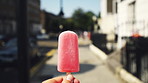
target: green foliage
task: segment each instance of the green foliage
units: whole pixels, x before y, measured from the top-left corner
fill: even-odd
[[[74,28],[74,24],[72,18],[66,18],[68,19],[65,19],[60,23],[64,26],[63,30],[74,30],[73,26]]]
[[[75,30],[88,31],[92,31],[93,29],[94,22],[93,22],[92,18],[94,15],[94,13],[90,11],[84,12],[83,9],[79,8],[80,9],[75,10],[71,18],[65,18],[54,15],[50,13],[46,13],[45,11],[46,15],[45,24],[44,26],[46,30],[47,33],[52,32],[57,32],[67,30]],[[62,28],[61,28],[58,26],[62,26]]]
[[[94,16],[94,13],[90,12],[92,11],[85,12],[80,8],[76,10],[75,10],[72,16],[72,18],[74,25],[76,28],[76,29],[81,30],[82,30],[85,31],[83,30],[90,31],[93,25],[92,16]]]
[[[99,18],[101,18],[101,12],[99,12],[98,17]]]

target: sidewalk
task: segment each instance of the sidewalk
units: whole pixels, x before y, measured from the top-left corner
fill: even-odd
[[[112,72],[112,73],[122,80],[124,83],[143,83],[143,82],[128,72],[123,68],[120,62],[121,60],[120,61],[121,53],[120,55],[121,51],[119,50],[117,50],[110,54],[108,55],[104,53],[106,52],[104,52],[92,44],[91,45],[91,41],[87,39],[86,40],[82,39],[79,39],[79,43],[84,45],[85,44],[89,44],[89,48],[91,52],[92,52],[100,58],[107,66]]]
[[[120,56],[120,50],[118,50],[109,55],[107,55],[99,49],[93,45],[89,45],[91,46],[89,47],[91,51],[97,55],[99,58],[100,56],[100,59],[104,61],[108,67],[112,72],[126,83],[143,83],[143,82],[128,72],[124,69],[123,69],[121,64],[120,63],[120,58],[121,54]]]

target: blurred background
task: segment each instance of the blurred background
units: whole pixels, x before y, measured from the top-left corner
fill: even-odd
[[[85,83],[91,83],[92,81],[86,79],[90,78],[90,71],[97,74],[99,74],[93,77],[97,79],[93,82],[96,83],[100,82],[105,83],[111,82],[114,83],[122,83],[127,82],[120,78],[122,76],[116,76],[116,74],[120,74],[119,70],[123,69],[129,73],[134,78],[139,81],[144,83],[148,83],[148,6],[148,0],[80,0],[35,0],[0,0],[0,83],[4,82],[7,83],[39,83],[46,79],[61,75],[56,70],[57,43],[59,34],[64,31],[69,30],[73,31],[77,33],[79,38],[80,56],[80,64],[82,69],[80,73],[76,73],[76,76],[80,79]],[[89,48],[93,45],[96,48],[100,50],[99,54],[97,50]],[[95,55],[101,56],[105,55],[105,59],[101,60],[101,58]],[[99,75],[103,74],[105,76],[99,79]],[[104,73],[97,73],[100,71],[105,71]],[[90,54],[92,56],[82,56]],[[97,54],[93,53],[94,51],[98,53]],[[87,77],[84,79],[84,75]],[[130,83],[135,83],[133,82],[128,82]],[[105,73],[109,72],[109,74]]]

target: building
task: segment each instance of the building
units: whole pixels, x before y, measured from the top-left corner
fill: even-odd
[[[100,26],[101,30],[101,33],[110,34],[110,33],[114,33],[114,17],[113,12],[114,14],[113,9],[113,0],[101,0],[101,19],[99,21]]]
[[[123,39],[121,38],[126,37],[130,37],[136,34],[138,34],[140,36],[144,37],[148,37],[148,0],[116,0],[115,3],[117,4],[116,11],[117,9],[116,20],[115,19],[116,24],[118,37],[118,45],[120,49],[122,47]]]
[[[107,44],[106,43],[107,48],[111,50],[116,49],[116,47],[114,42],[116,39],[115,32],[116,26],[115,25],[116,13],[115,15],[116,11],[115,8],[116,4],[114,4],[115,0],[101,0],[101,18],[99,20],[100,29],[99,33],[106,34]]]
[[[0,0],[0,34],[5,34],[10,33],[11,30],[11,33],[16,33],[16,2],[15,4],[16,0]]]
[[[129,68],[127,68],[128,71],[137,77],[141,80],[144,82],[142,83],[148,83],[148,64],[147,47],[146,49],[148,42],[147,43],[148,33],[148,0],[116,0],[117,7],[116,10],[117,10],[116,17],[116,22],[118,38],[118,48],[122,48],[125,43],[124,44],[125,38],[131,38],[129,43],[129,41],[127,42],[129,46],[126,47],[125,55],[129,57],[125,59],[127,63],[125,64],[128,64]],[[131,61],[129,64],[128,61]],[[142,38],[137,38],[140,37]],[[139,40],[142,39],[144,40]],[[130,60],[129,58],[130,56]],[[144,45],[141,45],[142,44]]]
[[[28,12],[29,16],[28,14],[29,18],[28,21],[29,19],[29,30],[31,34],[38,34],[40,31],[42,27],[40,19],[41,19],[40,16],[41,11],[40,8],[40,0],[28,0]]]
[[[16,23],[17,25],[16,21],[17,5],[18,5],[17,2],[17,0],[0,0],[0,34],[3,35],[10,35],[14,34],[12,35],[16,34]],[[29,30],[31,34],[36,34],[41,27],[40,20],[40,0],[28,0],[28,14],[29,20],[28,18],[29,24]]]
[[[41,10],[40,16],[41,14],[41,19],[42,29],[44,29],[47,34],[50,32],[59,32],[60,30],[59,25],[60,27],[60,23],[62,23],[64,19],[60,16],[56,15],[53,14],[44,10]]]

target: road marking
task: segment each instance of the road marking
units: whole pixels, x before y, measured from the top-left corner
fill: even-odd
[[[52,49],[51,51],[47,52],[45,56],[50,57],[48,56],[53,56],[53,55],[56,51],[56,49]]]
[[[39,63],[33,66],[30,70],[30,77],[32,77],[40,68],[45,62],[47,59],[47,57],[52,56],[53,56],[53,55],[56,51],[56,49],[52,49],[51,51],[47,52],[45,56],[48,56],[46,57]]]

